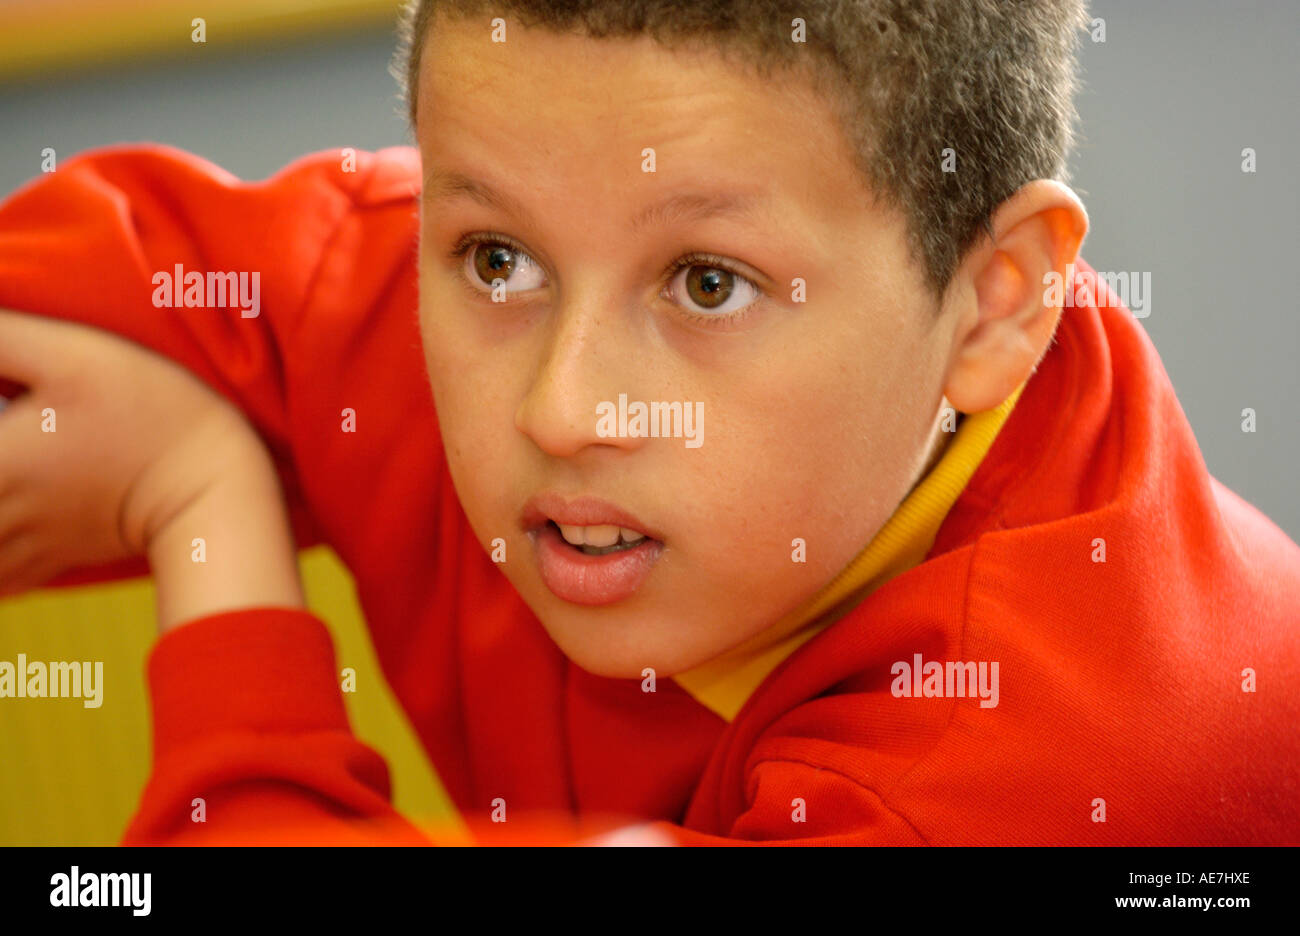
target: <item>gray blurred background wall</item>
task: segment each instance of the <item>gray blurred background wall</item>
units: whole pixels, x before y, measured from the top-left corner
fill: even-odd
[[[1300,501],[1295,482],[1300,451],[1295,410],[1300,388],[1296,364],[1300,332],[1292,286],[1300,209],[1296,176],[1299,4],[1291,0],[1257,2],[1097,0],[1090,11],[1105,20],[1105,43],[1085,39],[1081,53],[1085,87],[1079,99],[1082,135],[1073,161],[1075,186],[1084,197],[1093,224],[1083,254],[1098,271],[1150,271],[1152,288],[1146,328],[1159,351],[1214,475],[1272,517],[1294,539],[1300,539]],[[263,178],[302,153],[338,145],[370,149],[409,142],[387,65],[395,43],[391,29],[365,28],[352,33],[251,50],[244,56],[216,52],[178,62],[112,66],[60,78],[45,76],[0,84],[0,193],[8,193],[39,173],[41,149],[53,146],[61,159],[87,148],[122,141],[158,141],[193,151],[248,179]],[[1241,151],[1248,146],[1257,152],[1257,173],[1241,172]],[[1242,409],[1256,410],[1257,432],[1242,432]]]

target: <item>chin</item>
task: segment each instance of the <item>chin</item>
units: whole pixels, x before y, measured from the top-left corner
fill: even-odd
[[[555,608],[556,598],[543,607],[534,609],[544,629],[564,654],[587,673],[604,678],[642,680],[648,667],[653,669],[657,679],[663,679],[690,668],[697,662],[681,655],[680,641],[670,647],[658,648],[649,645],[645,638],[654,625],[637,614],[620,613],[613,608]],[[661,635],[660,639],[670,639],[669,635]]]

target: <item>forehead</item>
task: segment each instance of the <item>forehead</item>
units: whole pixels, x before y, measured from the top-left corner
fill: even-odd
[[[657,218],[650,203],[630,204],[651,191],[678,200],[666,213],[695,210],[699,195],[754,210],[765,200],[770,211],[800,201],[805,212],[831,219],[867,204],[866,192],[846,138],[830,104],[817,94],[812,82],[793,72],[765,81],[733,55],[703,44],[671,49],[646,36],[597,39],[524,26],[509,19],[505,42],[493,42],[491,27],[481,22],[437,21],[426,38],[418,84],[418,138],[429,180],[425,196],[456,194],[525,203],[582,191],[592,204],[613,198],[628,206],[627,223],[634,227]]]

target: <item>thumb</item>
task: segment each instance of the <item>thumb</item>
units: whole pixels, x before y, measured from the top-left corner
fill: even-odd
[[[48,457],[52,450],[37,444],[40,440],[54,441],[54,436],[42,433],[42,405],[31,394],[6,402],[0,399],[0,415],[0,543],[5,539],[6,525],[4,521],[11,513],[11,505],[5,505],[5,499],[19,486],[29,481],[34,474],[48,470],[48,462],[41,461],[40,455]]]

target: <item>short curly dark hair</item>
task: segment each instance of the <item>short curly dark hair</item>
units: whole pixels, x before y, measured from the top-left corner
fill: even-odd
[[[942,296],[962,256],[979,239],[994,209],[1025,183],[1042,177],[1068,181],[1068,157],[1074,135],[1077,42],[1089,20],[1082,0],[598,0],[411,0],[403,15],[393,71],[403,89],[413,130],[416,125],[418,77],[425,36],[437,16],[465,19],[511,15],[525,25],[601,38],[647,34],[668,46],[704,42],[737,55],[765,78],[780,68],[802,70],[834,104],[873,195],[905,214],[912,253],[923,264],[927,283],[936,296]],[[798,20],[804,24],[806,42],[791,41]]]

